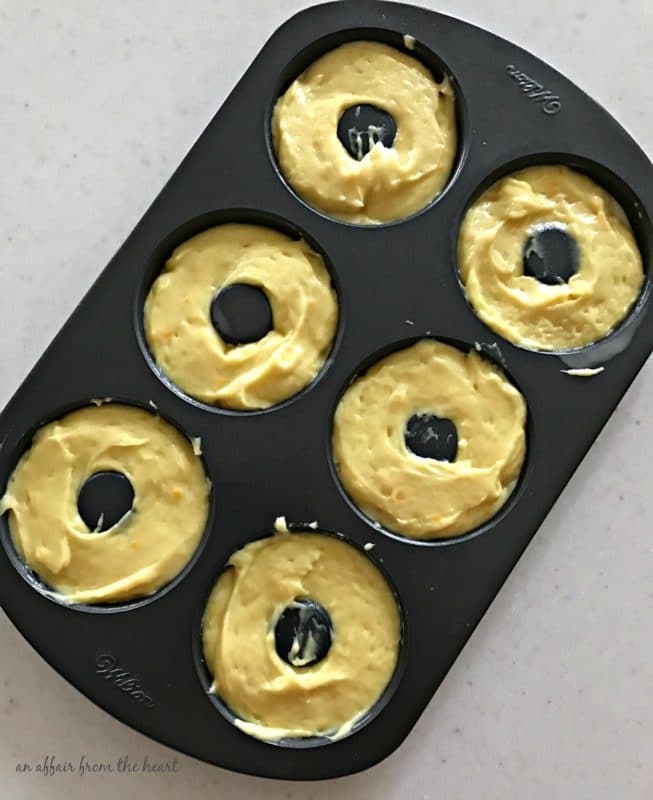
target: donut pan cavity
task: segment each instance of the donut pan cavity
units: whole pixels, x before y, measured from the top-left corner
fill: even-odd
[[[653,166],[627,133],[600,107],[559,73],[522,49],[466,23],[409,5],[354,1],[313,7],[288,20],[271,38],[185,159],[0,416],[0,492],[38,426],[99,397],[155,408],[190,437],[200,437],[206,471],[213,484],[207,529],[197,553],[183,573],[150,598],[113,607],[66,606],[53,599],[21,563],[12,547],[6,515],[0,519],[0,593],[6,613],[44,658],[84,694],[123,722],[183,752],[233,770],[278,778],[319,779],[354,773],[383,759],[405,738],[555,500],[651,351],[653,334],[650,288],[653,198]],[[403,613],[403,638],[399,666],[386,693],[350,737],[335,742],[309,741],[303,747],[275,746],[245,736],[207,694],[207,677],[199,643],[199,621],[208,593],[231,553],[271,530],[279,515],[300,526],[317,519],[321,530],[340,533],[355,545],[375,544],[368,554],[387,574]],[[463,537],[432,543],[412,542],[373,526],[348,500],[334,473],[329,439],[335,405],[349,381],[378,357],[426,335],[467,348],[476,347],[501,364],[528,404],[528,451],[519,486],[504,508],[481,529]],[[325,258],[340,302],[338,332],[324,368],[306,389],[271,410],[247,413],[208,408],[171,387],[155,366],[143,337],[142,306],[148,287],[176,244],[205,228],[226,221],[261,223],[303,236]],[[270,117],[276,96],[316,57],[344,42],[368,38],[403,47],[403,35],[415,36],[414,56],[451,76],[457,95],[459,142],[458,158],[444,192],[425,209],[407,220],[378,227],[363,227],[330,220],[301,201],[281,178],[270,143]],[[460,287],[455,263],[458,231],[467,206],[491,181],[512,170],[541,163],[563,163],[588,174],[620,200],[638,240],[647,274],[641,298],[622,325],[598,344],[565,353],[535,353],[511,344],[494,334],[475,316]],[[560,370],[601,365],[606,369],[591,379],[571,376]]]

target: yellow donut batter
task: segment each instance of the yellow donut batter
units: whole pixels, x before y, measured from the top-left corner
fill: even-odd
[[[272,121],[273,141],[281,171],[294,190],[309,203],[332,217],[355,223],[380,224],[403,218],[423,208],[441,191],[451,173],[457,146],[454,94],[449,79],[437,84],[429,70],[413,57],[380,42],[360,41],[343,45],[321,57],[293,82],[276,104]],[[386,148],[378,141],[359,162],[351,157],[338,138],[337,129],[340,118],[347,109],[360,104],[374,106],[389,113],[395,121],[397,132],[393,146]]]
[[[176,428],[155,415],[133,407],[111,404],[80,409],[41,428],[9,480],[6,493],[0,502],[0,514],[9,511],[10,530],[15,547],[29,567],[68,602],[99,603],[122,601],[148,595],[168,582],[190,561],[203,533],[207,517],[209,486],[200,459],[195,455],[192,444]],[[78,514],[77,495],[84,481],[94,473],[112,470],[124,474],[131,483],[135,494],[132,509],[119,523],[103,532],[91,532]]]
[[[242,224],[225,224],[202,232],[176,248],[146,299],[144,320],[148,345],[159,367],[185,393],[206,403],[241,410],[263,409],[292,396],[308,384],[320,370],[329,351],[336,331],[338,312],[336,296],[323,260],[303,241],[296,241],[277,231],[265,227]],[[272,309],[273,329],[256,342],[234,346],[226,343],[213,327],[210,316],[211,302],[220,289],[234,283],[250,284],[264,290]]]
[[[579,348],[601,339],[623,320],[637,298],[643,282],[643,265],[636,241],[622,209],[608,193],[587,177],[564,166],[538,166],[521,171],[500,180],[479,197],[470,208],[462,225],[459,242],[459,272],[469,301],[480,318],[495,331],[508,340],[532,349],[557,350]],[[542,223],[562,224],[578,245],[580,260],[578,272],[566,283],[547,285],[523,273],[523,247],[533,227]]]
[[[282,533],[248,544],[232,556],[210,595],[203,621],[203,646],[205,661],[214,678],[214,689],[237,717],[236,725],[249,734],[265,740],[320,735],[340,738],[374,705],[391,679],[397,662],[400,637],[400,620],[395,598],[380,572],[363,553],[335,537],[321,533]],[[274,626],[285,608],[300,598],[310,598],[327,610],[332,622],[332,643],[324,659],[309,666],[294,667],[282,660],[275,650]]]
[[[515,486],[524,460],[526,407],[523,398],[499,369],[473,351],[465,354],[456,348],[427,338],[378,362],[346,390],[335,412],[333,435],[334,458],[344,488],[365,513],[389,529],[415,539],[432,539],[463,534],[484,523],[504,504]],[[430,414],[453,421],[458,435],[458,454],[452,463],[418,456],[407,448],[404,437],[407,421],[415,414]]]

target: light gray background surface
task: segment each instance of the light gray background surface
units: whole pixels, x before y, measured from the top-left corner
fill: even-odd
[[[45,664],[2,615],[0,622],[0,796],[4,798],[197,798],[340,798],[553,799],[653,798],[653,541],[651,516],[653,367],[650,363],[638,378],[535,539],[409,738],[388,760],[362,775],[314,785],[274,782],[240,776],[179,756],[176,775],[18,775],[16,762],[39,763],[47,753],[60,760],[114,763],[126,753],[132,762],[171,760],[174,753],[122,725],[88,702]],[[272,31],[293,12],[309,4],[298,0],[157,0],[52,0],[48,2],[0,1],[0,407],[4,404],[139,218]],[[421,3],[469,20],[517,42],[549,61],[605,105],[649,153],[653,155],[653,5],[647,0],[549,0],[545,3],[510,0],[446,0]]]

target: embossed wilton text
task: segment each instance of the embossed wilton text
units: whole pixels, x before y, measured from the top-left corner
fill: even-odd
[[[543,112],[549,115],[554,115],[560,112],[562,107],[560,97],[556,95],[513,65],[508,65],[506,68],[506,73],[515,80],[525,95],[535,103],[539,103]]]
[[[112,656],[108,654],[102,654],[97,657],[96,666],[96,672],[112,683],[135,700],[148,708],[152,708],[155,704],[151,697],[146,694],[142,689],[141,683],[137,675],[126,670],[121,666],[116,664],[116,659]]]

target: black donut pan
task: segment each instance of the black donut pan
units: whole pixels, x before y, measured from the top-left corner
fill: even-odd
[[[313,7],[290,19],[275,33],[0,416],[0,485],[2,489],[37,427],[95,398],[110,398],[156,409],[190,436],[201,436],[204,462],[214,487],[207,531],[194,561],[172,584],[148,599],[120,606],[68,608],[50,597],[18,559],[10,541],[6,514],[1,521],[0,592],[4,608],[17,627],[50,664],[95,703],[134,728],[181,751],[232,770],[277,778],[318,779],[348,774],[369,767],[393,751],[407,735],[550,508],[651,351],[653,334],[650,288],[653,198],[653,167],[644,153],[604,110],[560,74],[524,50],[467,23],[408,5],[349,1]],[[232,551],[269,530],[278,514],[293,522],[318,520],[321,529],[340,533],[358,546],[373,542],[369,556],[386,570],[405,613],[401,666],[374,717],[347,738],[320,746],[276,746],[247,737],[208,699],[198,640],[200,616],[210,587]],[[413,543],[379,530],[354,509],[335,480],[329,445],[332,411],[349,379],[381,354],[428,334],[469,348],[478,342],[489,358],[498,358],[529,404],[528,453],[520,484],[503,510],[479,531],[450,542]],[[208,408],[186,398],[159,377],[142,338],[142,303],[148,287],[174,246],[196,231],[223,221],[253,221],[301,235],[326,256],[339,297],[341,324],[326,368],[308,389],[272,410],[260,413],[236,413]],[[373,39],[404,47],[404,33],[416,37],[414,54],[433,69],[451,74],[457,93],[460,152],[449,186],[432,205],[408,220],[381,227],[358,227],[331,220],[307,206],[288,188],[275,165],[268,126],[275,98],[315,57],[348,40]],[[466,206],[491,180],[516,168],[547,162],[568,164],[591,176],[618,198],[629,218],[643,254],[647,277],[640,300],[624,324],[599,344],[568,354],[539,354],[511,345],[483,325],[467,304],[456,274],[456,240]],[[600,365],[606,368],[593,378],[572,377],[560,370]]]

